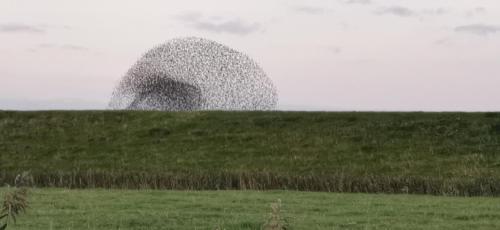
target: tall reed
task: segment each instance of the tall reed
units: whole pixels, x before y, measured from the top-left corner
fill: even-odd
[[[379,176],[375,175],[355,176],[342,173],[326,174],[312,174],[308,175],[262,172],[242,172],[220,171],[205,172],[201,171],[189,172],[166,172],[160,173],[140,172],[100,171],[86,170],[88,171],[54,172],[40,172],[32,173],[32,183],[39,187],[92,188],[135,189],[160,189],[193,190],[266,190],[273,189],[307,191],[342,192],[357,193],[387,193],[391,194],[399,193],[459,196],[500,196],[500,179],[487,177],[475,179],[461,178],[402,176]],[[4,171],[0,173],[0,184],[15,180],[17,173]]]

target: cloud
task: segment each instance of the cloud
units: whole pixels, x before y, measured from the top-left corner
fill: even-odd
[[[67,44],[65,44],[60,46],[61,49],[77,51],[85,51],[89,49],[86,47],[81,46],[77,45]]]
[[[41,43],[40,45],[39,43],[37,47],[42,48],[54,48],[57,46],[51,43]]]
[[[188,12],[177,16],[177,19],[182,20],[180,21],[193,22],[200,21],[204,15],[199,12]]]
[[[323,8],[319,7],[303,6],[298,6],[293,8],[293,10],[297,12],[309,14],[316,15],[320,14],[324,14],[327,10]]]
[[[416,16],[417,14],[416,12],[408,8],[403,7],[399,6],[393,6],[389,7],[381,8],[374,13],[381,15],[393,15],[403,17],[407,17]]]
[[[340,54],[342,51],[343,50],[339,47],[329,47],[328,50],[329,51],[334,54]]]
[[[443,38],[439,39],[433,42],[436,45],[446,45],[450,44],[452,40],[449,38]]]
[[[191,12],[178,16],[177,18],[192,27],[199,30],[203,30],[216,33],[226,33],[240,35],[248,35],[248,34],[260,31],[262,28],[261,24],[255,22],[253,23],[247,22],[239,18],[229,18],[231,19],[214,17],[208,18],[204,17],[201,13],[197,12]]]
[[[439,16],[448,13],[448,10],[444,8],[427,9],[415,10],[400,6],[392,6],[390,7],[385,7],[378,9],[378,10],[374,12],[379,15],[392,15],[402,17],[414,17],[433,16]]]
[[[42,49],[56,49],[74,51],[86,51],[89,49],[86,47],[77,45],[69,44],[64,44],[60,45],[51,43],[42,43],[37,45],[37,48]],[[30,49],[30,51],[35,51],[38,49]]]
[[[420,12],[421,15],[425,15],[436,16],[443,15],[449,12],[447,11],[449,10],[442,8],[438,8],[434,9],[425,9],[421,11]]]
[[[35,33],[39,34],[41,33],[45,33],[45,29],[43,27],[30,25],[22,24],[10,23],[6,23],[8,24],[0,24],[0,32],[7,33]]]
[[[350,4],[370,4],[373,2],[370,0],[344,0],[343,3]]]
[[[486,36],[492,34],[496,34],[494,33],[500,32],[500,26],[489,25],[481,24],[471,24],[469,25],[459,26],[454,29],[456,33],[457,32],[464,33],[468,33],[482,36]]]
[[[219,33],[229,33],[233,34],[246,35],[255,32],[259,30],[261,26],[257,23],[252,23],[250,24],[245,22],[240,19],[233,19],[222,22],[218,23],[212,22],[198,22],[194,23],[194,28]]]
[[[476,17],[474,16],[485,14],[487,12],[485,8],[481,7],[477,7],[466,11],[465,13],[465,17],[469,18],[472,17]]]
[[[318,45],[314,47],[319,51],[329,54],[338,55],[342,53],[343,51],[343,49],[341,47],[333,45]]]

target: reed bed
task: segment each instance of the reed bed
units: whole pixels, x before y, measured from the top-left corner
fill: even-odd
[[[47,172],[33,173],[33,182],[36,187],[53,187],[74,189],[89,188],[127,189],[200,190],[281,190],[314,191],[355,193],[420,194],[456,196],[500,196],[500,180],[496,178],[479,178],[475,179],[459,178],[439,178],[396,176],[375,176],[371,175],[361,176],[352,176],[345,174],[304,175],[280,174],[265,172],[208,172],[174,173],[128,172],[117,172],[90,171],[56,172]],[[0,173],[0,184],[6,184],[14,180],[18,173],[4,172]]]

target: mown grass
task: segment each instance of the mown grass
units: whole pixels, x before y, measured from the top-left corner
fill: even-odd
[[[146,188],[155,188],[154,183],[161,181],[159,188],[184,183],[192,186],[177,186],[177,188],[209,189],[226,188],[242,188],[241,184],[253,184],[256,189],[286,188],[304,190],[340,191],[335,183],[340,183],[345,187],[373,187],[369,189],[350,189],[345,191],[388,192],[386,191],[428,193],[433,194],[500,195],[500,113],[437,113],[313,112],[173,112],[91,111],[60,111],[24,112],[2,111],[0,115],[0,183],[9,182],[18,172],[30,170],[39,185],[58,185],[57,181],[72,181],[84,187],[88,184],[103,187],[141,187],[140,181],[151,181]],[[214,182],[207,186],[197,186],[201,179]],[[94,178],[103,178],[101,183]],[[267,183],[275,186],[263,186]]]
[[[101,190],[31,189],[30,194],[30,209],[15,225],[8,226],[10,230],[69,229],[77,230],[93,229],[97,230],[122,229],[217,229],[260,229],[269,217],[271,211],[270,204],[280,199],[282,204],[280,215],[287,222],[290,229],[411,229],[500,229],[500,208],[497,198],[475,198],[404,195],[349,194],[277,191],[258,192],[254,191],[199,191]]]

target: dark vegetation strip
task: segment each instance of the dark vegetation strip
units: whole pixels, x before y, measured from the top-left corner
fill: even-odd
[[[148,172],[138,173],[127,172],[121,173],[86,171],[88,172],[67,172],[41,173],[33,175],[33,182],[36,187],[60,187],[73,189],[82,188],[136,189],[161,189],[184,190],[279,190],[316,191],[359,193],[415,194],[422,194],[456,196],[500,196],[500,180],[496,178],[479,178],[475,179],[453,178],[386,176],[352,176],[344,174],[316,175],[284,175],[260,172],[238,173],[225,172],[211,173],[165,173],[161,174]],[[0,176],[0,184],[6,184],[14,180],[17,174],[2,172]]]
[[[0,111],[0,184],[8,183],[18,172],[29,171],[34,175],[36,185],[46,187],[94,188],[215,189],[286,189],[310,191],[408,193],[459,195],[473,196],[480,195],[495,196],[499,194],[500,168],[500,113],[443,113],[311,112],[163,112],[129,111],[51,111],[29,112]]]

